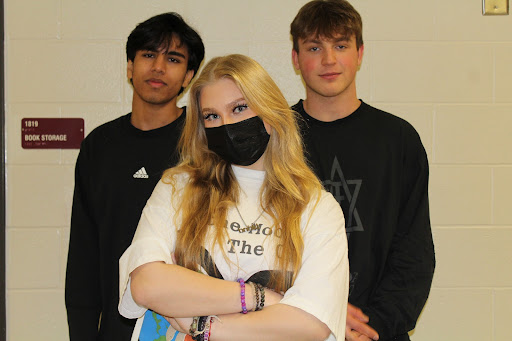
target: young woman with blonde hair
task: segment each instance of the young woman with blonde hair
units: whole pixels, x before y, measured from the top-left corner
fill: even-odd
[[[194,340],[330,340],[343,339],[348,296],[348,270],[347,247],[342,210],[332,196],[323,190],[321,184],[305,162],[295,117],[282,94],[267,72],[255,61],[240,54],[211,59],[190,89],[190,101],[181,142],[181,163],[166,171],[147,203],[131,245],[120,260],[120,313],[129,318],[138,318],[150,309],[168,318],[174,328],[194,336]]]

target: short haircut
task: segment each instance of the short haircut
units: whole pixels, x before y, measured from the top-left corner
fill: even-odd
[[[168,49],[174,39],[178,39],[178,46],[185,45],[189,53],[187,69],[194,71],[195,76],[204,57],[204,45],[201,38],[197,32],[186,23],[180,15],[174,12],[170,12],[154,16],[143,22],[138,24],[130,34],[127,41],[126,48],[127,59],[133,62],[137,51],[144,50],[157,51],[162,48]]]
[[[293,39],[293,49],[299,53],[299,39],[306,39],[313,36],[331,39],[341,36],[349,39],[353,34],[355,37],[357,49],[363,45],[362,28],[362,20],[360,15],[348,1],[344,0],[315,0],[309,2],[302,7],[292,22],[290,32]]]

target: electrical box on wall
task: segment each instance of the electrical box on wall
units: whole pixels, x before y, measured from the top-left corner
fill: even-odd
[[[482,5],[483,15],[508,15],[509,13],[509,0],[482,0]]]

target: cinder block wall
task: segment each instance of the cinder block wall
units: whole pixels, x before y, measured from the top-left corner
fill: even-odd
[[[352,0],[364,19],[365,57],[358,79],[359,96],[369,103],[408,119],[420,133],[431,163],[431,214],[438,263],[430,297],[412,338],[417,341],[446,340],[508,340],[512,332],[512,272],[509,267],[512,260],[512,211],[509,197],[512,189],[512,16],[481,16],[481,0]],[[157,13],[176,10],[201,33],[206,45],[206,58],[234,52],[250,55],[266,67],[283,91],[291,105],[304,95],[303,87],[290,62],[289,23],[305,0],[216,1],[198,0],[151,1],[5,0],[6,40],[7,226],[7,314],[8,340],[68,340],[63,293],[76,150],[25,150],[21,148],[21,119],[27,117],[84,117],[87,133],[100,124],[128,112],[131,105],[131,89],[127,81],[124,47],[127,35],[136,24]],[[186,104],[186,94],[179,103]]]

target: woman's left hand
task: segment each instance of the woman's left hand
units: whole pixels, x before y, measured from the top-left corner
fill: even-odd
[[[187,334],[189,334],[190,327],[192,323],[193,319],[194,318],[176,318],[164,316],[166,320],[170,323],[173,328],[178,331]]]

